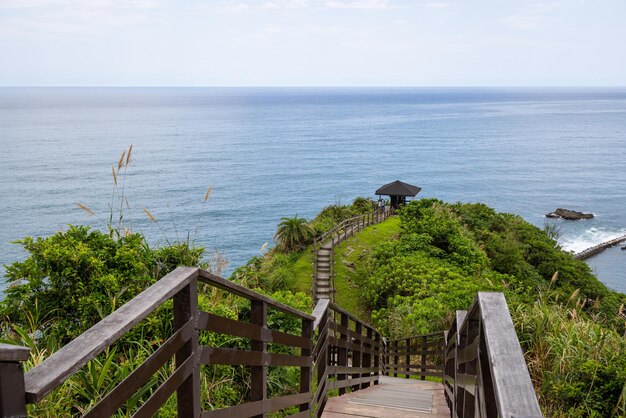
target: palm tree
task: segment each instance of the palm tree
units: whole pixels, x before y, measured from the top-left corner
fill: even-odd
[[[296,214],[293,218],[283,217],[278,225],[277,231],[274,237],[275,240],[281,249],[286,252],[302,250],[310,241],[314,234],[314,230],[313,229],[304,218],[299,218]]]

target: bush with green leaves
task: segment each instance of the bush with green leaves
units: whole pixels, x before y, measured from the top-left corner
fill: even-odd
[[[5,299],[0,303],[0,314],[5,322],[25,327],[28,323],[28,315],[35,313],[40,317],[36,320],[45,327],[39,331],[57,338],[59,345],[68,342],[179,265],[198,266],[204,249],[182,244],[151,250],[141,234],[131,234],[115,239],[108,234],[82,226],[71,226],[66,230],[46,238],[25,238],[19,242],[29,254],[27,259],[6,266],[7,286]]]

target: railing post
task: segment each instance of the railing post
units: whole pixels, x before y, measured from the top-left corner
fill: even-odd
[[[427,360],[426,354],[427,348],[427,338],[426,336],[422,336],[421,353],[421,380],[426,380],[426,376],[425,376]]]
[[[353,349],[352,356],[352,367],[361,367],[361,353],[360,349]],[[355,322],[355,334],[358,336],[362,336],[362,326],[360,322]],[[363,343],[361,339],[355,339],[353,342],[354,346],[359,346]],[[360,384],[352,385],[352,391],[356,391],[360,389]],[[353,373],[352,376],[353,379],[356,379],[360,377],[360,373]]]
[[[26,401],[24,379],[24,374],[22,362],[27,360],[29,357],[30,348],[7,344],[0,344],[0,418],[17,417],[26,417]]]
[[[348,363],[347,361],[348,357],[347,348],[339,347],[338,350],[338,367],[347,367]],[[341,313],[340,320],[340,325],[343,327],[348,328],[348,317],[345,313]],[[347,343],[347,333],[341,329],[339,339]],[[342,373],[337,375],[337,380],[346,380],[348,374]],[[339,395],[345,394],[347,388],[339,388]]]
[[[397,377],[398,374],[397,374],[399,367],[398,368],[399,359],[398,352],[399,346],[399,342],[398,340],[394,340],[393,343],[395,352],[394,353],[394,370],[393,377]]]
[[[381,342],[380,335],[377,331],[375,336],[374,359],[374,366],[376,370],[374,373],[375,378],[374,383],[374,385],[378,385],[379,382],[380,370]]]
[[[408,379],[410,378],[410,366],[411,356],[410,352],[411,348],[411,338],[407,338],[406,341],[405,366],[405,372],[406,370],[405,378]]]
[[[267,367],[263,366],[251,366],[251,385],[250,400],[251,402],[264,400],[267,399]],[[251,316],[250,321],[251,323],[265,328],[267,324],[267,306],[265,302],[257,300],[251,300]],[[251,340],[251,349],[254,351],[266,352],[267,346],[266,342],[258,340]],[[262,414],[252,417],[255,418],[263,418],[266,414]]]
[[[177,402],[178,416],[183,417],[199,417],[201,412],[200,391],[200,367],[196,358],[193,371],[185,381],[181,384],[177,390]],[[189,284],[176,294],[173,299],[174,332],[184,326],[189,320],[198,319],[198,298],[197,279],[190,280]],[[190,340],[182,346],[180,350],[176,353],[175,359],[177,368],[181,366],[189,357],[197,357],[198,353],[198,335],[195,331]]]
[[[368,350],[363,353],[362,367],[370,368],[372,365],[372,354],[371,352],[373,348],[373,344],[371,342],[363,343],[364,347],[364,350]],[[372,341],[373,337],[373,332],[371,328],[367,327],[366,335],[369,341]],[[370,381],[361,384],[361,390],[370,386]],[[369,371],[366,373],[362,373],[360,377],[371,377],[371,372]]]
[[[317,364],[317,384],[318,388],[325,376],[329,350],[327,347],[326,349],[318,353]],[[320,416],[327,401],[327,390],[326,388],[317,406],[317,410]],[[329,319],[328,313],[330,309],[327,308],[322,315],[319,325],[319,329],[323,330]],[[328,337],[328,329],[319,335],[317,344],[323,347],[325,341]]]
[[[300,393],[310,393],[311,389],[311,385],[312,371],[311,367],[301,367],[300,372]],[[301,336],[312,341],[313,331],[313,321],[306,319],[302,319]],[[312,349],[308,348],[301,348],[300,356],[311,356]],[[310,410],[310,402],[300,404],[299,409],[302,412]]]

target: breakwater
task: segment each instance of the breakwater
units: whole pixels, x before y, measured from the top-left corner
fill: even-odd
[[[621,236],[588,248],[574,255],[578,260],[584,260],[598,254],[608,248],[612,247],[621,243],[626,242],[626,235]]]

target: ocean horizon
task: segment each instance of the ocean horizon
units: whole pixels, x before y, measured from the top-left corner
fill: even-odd
[[[310,219],[326,205],[349,202],[357,196],[372,197],[379,186],[397,179],[423,187],[419,197],[435,197],[446,201],[483,202],[499,211],[516,213],[542,229],[546,222],[545,214],[560,207],[594,213],[595,219],[580,221],[555,221],[563,248],[575,252],[626,232],[626,87],[500,88],[331,88],[123,88],[0,88],[1,199],[0,238],[0,264],[10,264],[26,257],[20,246],[10,243],[26,236],[49,236],[71,224],[87,224],[105,230],[108,223],[113,185],[111,167],[132,143],[133,161],[127,172],[125,188],[133,230],[143,232],[152,246],[187,238],[211,251],[219,250],[231,261],[226,275],[260,252],[261,245],[270,242],[280,217],[299,215]],[[599,279],[611,288],[626,293],[626,253],[615,247],[587,261]],[[89,207],[95,214],[90,218],[75,203]],[[159,221],[159,226],[147,218],[144,207]],[[213,190],[207,202],[203,199],[209,185]]]

